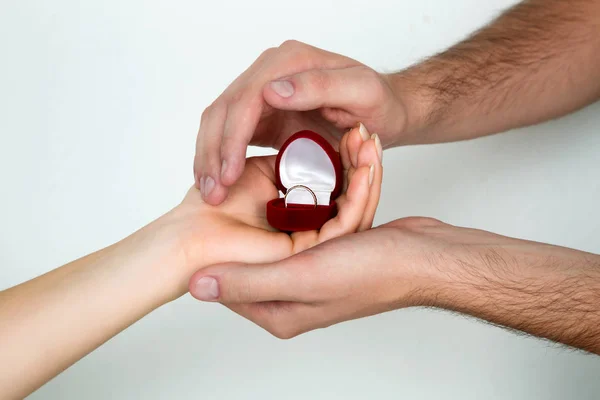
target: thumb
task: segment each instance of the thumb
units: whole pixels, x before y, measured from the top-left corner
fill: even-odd
[[[337,69],[313,69],[270,82],[263,88],[263,97],[268,104],[277,109],[285,110],[306,111],[325,107],[338,108],[363,105],[369,92],[373,90],[372,80],[376,72],[360,66],[356,67]]]
[[[296,268],[290,268],[290,264],[296,263],[292,258],[275,263],[260,265],[234,263],[216,265],[201,269],[190,278],[188,290],[192,296],[199,300],[230,304],[239,303],[252,303],[268,301],[301,301],[301,297],[296,293],[298,285],[298,278],[292,275]]]

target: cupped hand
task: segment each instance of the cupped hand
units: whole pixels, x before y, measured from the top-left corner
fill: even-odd
[[[309,331],[326,327],[342,322],[402,308],[416,306],[432,306],[460,312],[527,332],[598,351],[598,319],[592,317],[598,308],[598,291],[600,256],[562,247],[512,238],[481,230],[455,226],[430,218],[411,217],[400,219],[366,231],[338,237],[283,260],[269,263],[247,264],[228,263],[208,267],[194,274],[190,282],[190,293],[198,299],[219,302],[280,338],[291,338]],[[196,283],[212,278],[216,283],[213,290],[216,295],[209,299]]]
[[[206,202],[213,205],[221,204],[244,171],[246,160],[246,147],[250,145],[278,148],[294,132],[305,129],[318,131],[338,150],[343,130],[355,126],[360,120],[370,132],[378,133],[384,149],[393,144],[397,135],[402,132],[406,124],[406,115],[404,107],[396,95],[387,76],[379,73],[355,60],[295,41],[289,41],[276,48],[268,49],[243,73],[203,112],[197,139],[194,163],[194,173],[196,185]]]
[[[379,201],[382,180],[381,147],[377,135],[371,135],[365,141],[359,127],[354,127],[343,136],[340,146],[340,154],[344,172],[344,191],[336,200],[338,207],[337,216],[326,223],[320,230],[295,232],[290,235],[271,228],[266,217],[266,203],[280,195],[275,183],[275,156],[250,158],[241,178],[232,186],[228,199],[219,206],[205,204],[196,188],[191,188],[183,201],[174,211],[176,222],[171,222],[180,238],[181,247],[186,259],[186,270],[180,279],[180,288],[184,286],[187,292],[188,280],[192,273],[207,265],[232,261],[253,263],[277,261],[335,237],[350,233],[370,229]]]
[[[241,263],[229,263],[207,267],[194,274],[190,280],[190,294],[199,300],[217,302],[258,325],[278,338],[288,339],[312,330],[324,328],[341,322],[369,316],[411,305],[416,305],[428,286],[431,270],[423,265],[429,251],[434,254],[436,243],[430,249],[426,240],[422,240],[421,233],[428,223],[433,227],[437,222],[429,219],[396,221],[372,229],[335,238],[280,261],[253,264]],[[216,282],[208,294],[201,282],[212,279]]]

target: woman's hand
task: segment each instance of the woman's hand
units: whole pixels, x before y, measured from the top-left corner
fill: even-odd
[[[343,130],[355,126],[360,120],[370,131],[379,134],[384,148],[393,145],[408,123],[406,108],[395,93],[387,75],[381,74],[355,60],[294,41],[289,41],[276,48],[268,49],[215,100],[203,113],[197,139],[194,172],[196,183],[207,203],[217,205],[225,200],[232,185],[238,181],[244,170],[246,149],[249,144],[279,148],[290,135],[299,130],[310,129],[321,133],[338,149]]]
[[[166,214],[121,241],[19,285],[0,292],[0,321],[9,321],[0,325],[0,398],[22,398],[118,333],[156,308],[187,293],[189,279],[195,271],[211,264],[233,261],[255,263],[276,261],[337,236],[370,228],[378,202],[382,177],[381,148],[377,137],[362,136],[358,127],[345,135],[340,148],[345,174],[346,191],[337,199],[339,209],[337,217],[327,222],[320,231],[298,232],[291,235],[276,231],[268,225],[265,213],[267,202],[279,195],[275,185],[273,157],[252,158],[243,175],[231,189],[231,196],[218,208],[203,202],[197,190],[192,188],[181,204]],[[196,293],[214,294],[214,284],[209,277],[195,286]]]
[[[344,135],[339,148],[344,172],[344,192],[336,201],[338,205],[338,214],[318,231],[296,232],[290,235],[277,231],[269,226],[266,217],[266,203],[279,196],[274,173],[275,156],[250,158],[242,176],[236,184],[232,186],[228,199],[218,207],[204,203],[198,190],[191,188],[182,204],[172,213],[176,220],[172,225],[180,234],[183,252],[186,256],[187,273],[180,274],[180,290],[187,290],[188,280],[192,273],[204,266],[231,261],[254,263],[278,261],[332,238],[371,228],[379,200],[383,172],[381,163],[382,149],[377,135],[370,136],[365,127],[359,124]],[[204,280],[201,284],[209,288],[211,283]]]

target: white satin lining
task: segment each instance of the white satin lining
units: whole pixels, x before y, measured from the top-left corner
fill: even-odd
[[[286,188],[290,188],[295,185],[304,185],[310,188],[314,193],[317,198],[317,205],[329,205],[331,194],[335,186],[336,181],[335,170],[331,161],[328,155],[318,143],[306,138],[300,138],[289,144],[282,155],[280,162],[280,179],[282,183]],[[288,203],[314,205],[314,200],[311,194],[302,188],[295,188],[288,196]]]

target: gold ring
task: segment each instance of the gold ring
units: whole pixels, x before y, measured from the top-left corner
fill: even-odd
[[[317,208],[317,198],[314,192],[308,187],[304,185],[295,185],[288,189],[284,197],[284,205],[287,209],[287,197],[292,190],[298,188],[302,188],[306,190],[312,195],[314,202],[314,208]]]

